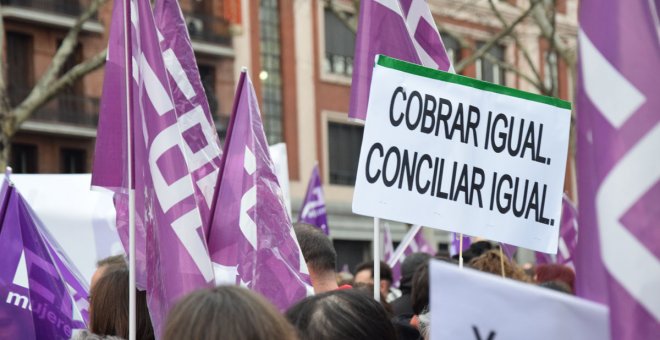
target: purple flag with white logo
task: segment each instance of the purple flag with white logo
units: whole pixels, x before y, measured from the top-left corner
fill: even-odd
[[[240,75],[229,125],[216,193],[217,200],[208,242],[218,283],[240,284],[265,296],[282,311],[306,296],[310,288],[307,267],[296,239],[270,155],[259,111],[258,100],[246,71]]]
[[[191,174],[191,157],[196,157],[205,145],[200,139],[190,136],[199,136],[207,131],[209,122],[199,102],[178,103],[170,86],[173,79],[165,64],[161,46],[162,34],[157,30],[149,0],[133,0],[129,8],[123,9],[123,1],[116,1],[110,30],[109,61],[112,71],[106,71],[95,160],[116,157],[118,164],[107,164],[111,169],[98,167],[103,161],[95,163],[92,184],[118,190],[116,204],[120,234],[127,235],[127,155],[132,153],[132,170],[136,220],[136,249],[138,264],[138,278],[147,292],[150,314],[157,336],[162,329],[164,319],[174,302],[187,293],[199,288],[212,286],[214,281],[213,271],[205,240],[204,217],[198,203],[205,197],[199,195],[199,178]],[[130,90],[126,98],[123,37],[123,15],[130,19],[129,48],[132,62],[129,66]],[[127,100],[130,105],[131,130],[126,129],[127,111],[119,106]],[[133,143],[131,153],[126,149],[127,142],[116,140],[129,135]],[[121,178],[106,173],[110,170],[123,174]],[[215,142],[213,136],[207,136],[206,142]]]
[[[586,0],[580,3],[579,59],[577,97],[577,124],[578,130],[577,153],[579,202],[579,233],[578,244],[573,259],[576,269],[576,293],[580,296],[608,305],[610,309],[610,326],[613,340],[646,339],[657,339],[660,332],[660,216],[660,98],[657,91],[660,87],[660,7],[658,1]]]
[[[6,204],[1,223],[0,244],[2,251],[0,258],[0,336],[5,339],[70,339],[73,329],[85,329],[86,325],[82,315],[71,293],[71,289],[64,280],[48,242],[30,208],[23,198],[5,179],[6,190],[2,199]]]
[[[445,49],[426,0],[362,0],[360,4],[360,10],[355,47],[355,55],[353,71],[349,117],[354,119],[365,120],[366,116],[370,85],[376,55],[381,54],[406,61],[445,71],[453,71],[449,57]]]
[[[322,185],[322,184],[317,163],[313,169],[309,182],[303,204],[299,214],[298,221],[317,226],[327,235],[329,234],[326,209]]]
[[[155,2],[154,12],[155,22],[160,34],[159,39],[165,65],[167,69],[172,98],[177,115],[182,137],[185,141],[183,149],[185,153],[187,165],[194,184],[196,201],[203,220],[206,235],[210,224],[210,212],[221,159],[222,152],[211,112],[200,76],[186,23],[177,0],[159,0]]]

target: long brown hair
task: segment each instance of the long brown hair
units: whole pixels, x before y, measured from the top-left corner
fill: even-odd
[[[188,295],[176,304],[169,314],[164,331],[164,340],[194,339],[199,340],[231,339],[238,340],[293,340],[297,339],[293,328],[281,314],[268,302],[260,296],[246,289],[235,286],[221,286],[211,289],[202,289]]]
[[[129,312],[129,273],[127,268],[118,267],[110,270],[101,277],[92,289],[91,293],[90,314],[90,331],[95,334],[106,336],[116,336],[127,339],[129,334],[128,320]],[[137,329],[136,331],[137,339],[146,340],[150,340],[154,339],[154,334],[149,315],[147,306],[146,295],[145,291],[137,291],[136,300],[136,313],[137,318],[136,323]]]

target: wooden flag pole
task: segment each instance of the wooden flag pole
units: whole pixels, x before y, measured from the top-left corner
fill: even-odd
[[[131,31],[130,23],[131,11],[131,7],[130,0],[124,0],[123,22],[124,34],[124,48],[125,88],[126,110],[127,146],[127,155],[128,197],[129,201],[128,205],[129,229],[129,315],[129,340],[136,340],[136,266],[135,255],[136,251],[135,236],[135,193],[133,187],[133,171],[132,152],[133,154],[132,135],[131,92],[132,64],[131,41],[130,37]]]
[[[501,274],[503,278],[506,278],[504,264],[504,256],[502,248],[503,248],[501,243],[500,242],[499,252],[500,256],[501,268]]]
[[[373,269],[374,287],[373,293],[374,299],[380,303],[380,275],[381,277],[380,268],[380,218],[374,217],[374,224],[373,247],[373,251],[374,265]]]
[[[414,239],[414,238],[421,228],[421,225],[413,225],[404,237],[394,252],[388,264],[391,268],[397,263],[405,251]]]
[[[463,235],[461,232],[459,235],[459,268],[463,268],[463,254],[462,256],[463,250]]]

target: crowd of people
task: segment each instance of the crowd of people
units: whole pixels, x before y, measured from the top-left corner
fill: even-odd
[[[162,332],[164,340],[187,339],[256,339],[291,340],[361,339],[408,340],[428,339],[430,333],[429,284],[428,253],[415,253],[407,256],[401,266],[401,279],[398,287],[394,287],[392,269],[382,261],[380,282],[374,282],[373,261],[358,264],[352,274],[337,273],[337,255],[330,239],[320,229],[307,224],[299,223],[293,226],[308,268],[315,294],[304,299],[282,312],[257,293],[238,286],[223,286],[195,291],[182,298],[170,312]],[[75,340],[128,339],[128,316],[129,274],[124,256],[116,256],[99,261],[97,271],[94,275],[90,295],[90,328],[73,335]],[[535,284],[572,295],[575,275],[570,267],[556,264],[542,264],[526,270],[504,256],[497,247],[486,241],[474,242],[463,254],[468,267],[530,284]],[[137,339],[154,340],[154,330],[150,321],[145,292],[137,291]],[[373,300],[373,285],[380,287],[381,302]],[[436,257],[440,260],[457,264],[457,259]]]

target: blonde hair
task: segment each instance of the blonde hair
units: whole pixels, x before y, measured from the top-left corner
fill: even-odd
[[[499,249],[494,249],[486,252],[478,257],[473,259],[469,262],[469,266],[475,269],[497,275],[502,275],[502,264],[503,262],[505,277],[524,282],[531,283],[531,280],[520,267],[505,256],[502,261]]]

